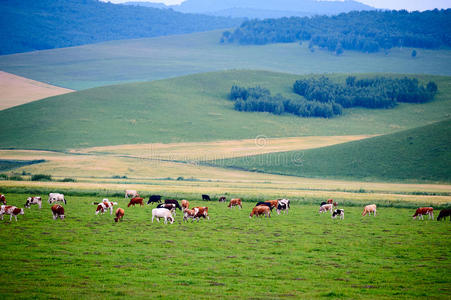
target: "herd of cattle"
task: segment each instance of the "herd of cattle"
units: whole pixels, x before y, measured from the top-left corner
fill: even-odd
[[[162,196],[158,195],[151,195],[146,204],[157,204],[156,208],[152,209],[152,224],[155,218],[158,222],[163,218],[165,224],[169,221],[172,225],[177,209],[183,212],[183,221],[194,220],[200,221],[200,218],[209,219],[208,211],[208,207],[197,207],[189,208],[190,204],[188,200],[181,200],[181,206],[178,200],[172,199],[166,199],[162,203]],[[287,213],[290,208],[290,200],[286,199],[277,199],[257,203],[250,213],[249,217],[257,216],[264,216],[270,218],[272,210],[276,207],[276,211],[279,216],[281,212]],[[49,193],[48,204],[53,204],[51,208],[53,219],[65,219],[65,212],[64,207],[60,204],[68,204],[63,194],[57,193]],[[14,216],[17,222],[17,215],[24,215],[24,210],[15,206],[7,205],[5,195],[0,195],[0,214],[2,221],[5,214],[10,215],[10,222]],[[320,204],[319,213],[323,213],[330,212],[333,219],[337,218],[344,219],[344,209],[335,209],[339,205],[331,199]],[[118,205],[117,202],[113,202],[105,198],[100,202],[92,202],[96,207],[95,215],[102,214],[108,211],[113,215],[114,207]],[[144,206],[144,199],[140,197],[136,190],[125,190],[125,198],[131,197],[127,207],[138,205]],[[420,220],[427,214],[430,220],[434,218],[432,207],[419,207],[413,216],[414,220],[418,216]],[[26,208],[31,208],[31,205],[37,205],[40,209],[42,206],[42,201],[41,197],[28,197],[24,206]],[[364,207],[362,216],[371,215],[376,216],[377,204],[372,204]],[[242,210],[242,200],[238,198],[234,198],[229,201],[228,208],[237,207]],[[437,218],[437,222],[449,216],[451,222],[451,209],[442,209]],[[123,208],[116,208],[114,222],[122,221],[125,213]],[[210,195],[202,195],[202,200],[211,201]],[[225,202],[227,197],[223,196],[219,198],[219,202]]]

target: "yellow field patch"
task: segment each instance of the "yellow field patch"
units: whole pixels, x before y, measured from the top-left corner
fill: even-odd
[[[73,92],[73,90],[63,88],[51,85],[19,76],[13,74],[0,71],[0,110],[23,104],[37,100],[49,97]]]

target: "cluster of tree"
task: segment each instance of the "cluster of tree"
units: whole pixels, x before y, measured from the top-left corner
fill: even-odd
[[[414,78],[391,78],[381,77],[357,79],[353,76],[346,77],[346,84],[335,83],[326,77],[322,76],[318,78],[309,78],[296,81],[293,86],[293,91],[304,98],[289,99],[279,94],[273,96],[269,90],[260,86],[248,88],[233,85],[230,92],[230,98],[234,103],[234,109],[240,111],[268,112],[279,115],[284,113],[288,113],[303,117],[316,117],[331,118],[342,114],[344,108],[358,107],[371,108],[393,108],[400,102],[422,103],[433,99],[438,90],[437,86],[434,82],[430,82],[425,86],[421,84]]]
[[[451,46],[451,9],[441,10],[436,10],[420,12],[394,11],[356,11],[335,16],[296,17],[275,19],[257,20],[249,20],[242,23],[240,27],[232,31],[225,31],[221,38],[221,42],[248,44],[286,43],[301,41],[309,41],[309,47],[313,50],[315,46],[332,51],[336,51],[339,55],[345,50],[353,50],[365,52],[377,52],[381,49],[389,49],[395,47],[435,48]]]
[[[437,92],[437,86],[434,82],[430,82],[425,86],[419,83],[417,79],[413,78],[392,78],[380,77],[356,79],[356,77],[352,76],[346,78],[346,84],[340,84],[332,82],[329,78],[323,76],[319,78],[312,78],[297,80],[293,86],[293,91],[310,101],[326,103],[334,103],[346,108],[354,107],[377,108],[391,108],[397,105],[398,102],[407,102],[422,103],[432,100]]]
[[[193,14],[185,14],[171,10],[144,7],[121,5],[92,0],[3,0],[0,3],[0,10],[2,15],[0,19],[0,55],[13,53],[73,46],[112,40],[150,37],[173,34],[179,34],[225,28],[229,28],[240,24],[242,20]]]
[[[330,102],[331,103],[327,103],[316,101],[310,101],[303,99],[288,99],[279,94],[272,96],[269,90],[258,86],[250,88],[246,88],[235,85],[231,87],[230,99],[234,101],[234,109],[240,111],[245,111],[268,112],[279,115],[283,113],[288,113],[303,117],[316,117],[331,118],[342,113],[342,107],[338,104]]]

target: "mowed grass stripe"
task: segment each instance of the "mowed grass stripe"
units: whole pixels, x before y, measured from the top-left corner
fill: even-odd
[[[448,222],[411,220],[412,209],[379,208],[377,217],[360,217],[361,207],[345,207],[345,220],[332,220],[329,214],[318,215],[318,206],[300,205],[294,204],[289,214],[251,220],[248,216],[254,203],[244,203],[244,210],[227,209],[226,204],[192,201],[191,206],[208,204],[211,220],[194,223],[181,223],[180,213],[173,225],[151,223],[151,207],[126,208],[124,222],[115,225],[110,214],[95,216],[92,201],[99,201],[102,197],[70,197],[66,206],[66,220],[52,221],[49,205],[45,203],[42,210],[34,207],[19,218],[18,222],[0,221],[0,236],[5,242],[0,257],[2,272],[0,291],[5,298],[19,297],[106,298],[195,298],[206,299],[214,297],[239,299],[258,298],[311,298],[328,297],[372,299],[422,298],[426,297],[437,298],[450,297],[450,279],[444,266],[449,252],[447,239],[443,238],[448,230]],[[8,197],[10,204],[21,205],[27,194],[15,194]],[[122,208],[128,202],[122,198],[114,198]]]

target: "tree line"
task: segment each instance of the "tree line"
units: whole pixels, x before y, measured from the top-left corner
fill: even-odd
[[[258,20],[249,20],[242,23],[240,27],[232,31],[223,32],[220,43],[259,44],[301,42],[309,40],[309,48],[314,51],[314,46],[341,54],[345,50],[353,50],[365,52],[377,52],[383,49],[387,50],[396,47],[409,47],[433,49],[451,46],[451,9],[441,10],[436,9],[431,11],[418,12],[396,11],[354,11],[333,16],[298,17]]]
[[[379,108],[394,108],[398,102],[423,103],[432,100],[438,91],[437,85],[431,81],[425,86],[421,84],[414,78],[391,78],[381,77],[357,79],[354,75],[347,77],[344,84],[337,83],[324,76],[317,78],[312,77],[296,81],[293,85],[293,92],[303,97],[290,99],[278,94],[273,96],[268,89],[258,86],[249,88],[233,85],[230,91],[230,98],[234,103],[234,109],[240,111],[268,112],[279,115],[285,113],[293,114],[302,117],[317,117],[330,118],[341,115],[344,108],[361,107],[374,109]]]

